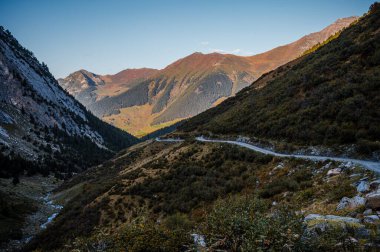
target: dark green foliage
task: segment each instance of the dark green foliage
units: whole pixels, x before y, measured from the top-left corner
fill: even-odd
[[[270,214],[268,214],[269,206],[265,201],[249,196],[240,196],[217,201],[212,210],[207,216],[205,233],[207,238],[208,245],[213,249],[220,249],[230,251],[285,251],[297,250],[298,249],[302,231],[302,216],[298,216],[288,207],[283,206],[276,209]]]
[[[305,189],[306,187],[310,186],[310,183],[312,183],[312,175],[310,171],[304,170],[306,171],[299,171],[296,173],[289,177],[284,178],[282,177],[275,180],[265,185],[264,186],[260,192],[260,196],[264,198],[269,198],[280,193],[282,193],[288,191],[297,191],[301,189]]]
[[[111,235],[108,235],[101,232],[90,238],[82,239],[74,244],[69,245],[74,247],[80,251],[97,251],[99,247],[103,251],[109,251],[150,252],[190,251],[188,249],[192,247],[192,243],[190,233],[192,225],[189,221],[187,215],[180,215],[176,214],[167,218],[164,222],[160,223],[155,222],[149,219],[149,217],[142,214],[134,222],[127,225],[117,232]]]
[[[22,236],[22,232],[21,230],[23,226],[25,219],[26,215],[31,213],[36,210],[36,206],[31,201],[24,198],[19,198],[15,196],[11,196],[0,192],[0,244],[9,240],[10,239],[20,239]]]
[[[220,105],[189,120],[181,126],[179,130],[190,131],[211,132],[221,134],[235,134],[252,135],[256,137],[277,140],[284,140],[291,143],[313,145],[323,144],[328,145],[360,143],[365,151],[379,150],[379,145],[374,143],[380,140],[380,109],[378,105],[380,101],[380,67],[378,59],[380,48],[380,25],[379,10],[376,10],[342,32],[339,37],[333,40],[312,53],[305,56],[296,63],[291,63],[292,67],[286,66],[281,76],[269,81],[266,86],[261,89],[255,89],[255,84],[241,91],[233,98],[227,100]]]
[[[176,224],[170,223],[159,224],[152,222],[154,221],[146,220],[140,221],[127,226],[124,230],[125,231],[118,236],[119,243],[114,246],[120,250],[118,251],[124,250],[134,252],[141,252],[150,251],[155,252],[186,251],[187,246],[185,245],[191,244],[191,238],[189,234],[190,229],[188,224],[186,224],[186,218],[182,217],[174,216],[176,219]]]
[[[328,190],[328,195],[331,202],[336,201],[338,201],[344,197],[352,197],[356,195],[356,188],[352,186],[349,182],[346,182],[339,184],[339,186],[329,186],[327,192]]]
[[[168,214],[176,213],[177,211],[187,213],[204,203],[208,203],[213,201],[219,197],[229,194],[235,194],[241,192],[242,188],[254,186],[249,178],[253,169],[271,161],[272,157],[266,158],[262,155],[250,151],[224,145],[217,149],[214,149],[211,153],[199,160],[192,158],[197,152],[197,148],[192,148],[187,152],[183,153],[181,158],[177,161],[169,164],[163,160],[158,160],[146,166],[156,169],[161,168],[170,168],[168,172],[157,178],[148,178],[143,182],[131,187],[128,191],[129,194],[142,196],[151,200],[153,205],[157,211],[162,211]],[[249,161],[249,166],[246,165]]]
[[[28,161],[24,159],[17,155],[11,154],[13,155],[5,155],[0,152],[0,177],[6,178],[13,177],[16,185],[18,182],[18,176],[22,174],[25,170],[29,171],[31,174],[36,173],[38,172],[43,173],[40,166],[35,162]]]

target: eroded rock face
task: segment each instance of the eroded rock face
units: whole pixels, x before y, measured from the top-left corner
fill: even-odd
[[[344,197],[343,197],[337,207],[337,210],[348,209],[353,209],[362,206],[366,205],[365,204],[365,198],[358,196],[356,196],[352,198]]]

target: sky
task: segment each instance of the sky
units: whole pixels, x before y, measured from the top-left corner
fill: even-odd
[[[361,0],[322,0],[316,1],[294,0],[165,0],[140,0],[136,1],[108,0],[0,0],[0,24],[10,31],[23,46],[32,51],[39,60],[45,62],[56,78],[63,77],[80,69],[85,69],[98,74],[114,74],[124,69],[147,67],[161,69],[167,65],[194,52],[208,53],[212,52],[231,53],[239,55],[253,55],[296,40],[305,35],[322,29],[340,18],[356,15],[360,16],[366,12],[373,1]]]

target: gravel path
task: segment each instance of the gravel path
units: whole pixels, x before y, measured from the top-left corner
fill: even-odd
[[[288,154],[279,153],[266,149],[250,144],[238,141],[227,140],[211,139],[207,139],[202,136],[196,138],[197,141],[203,142],[224,143],[236,145],[258,152],[265,154],[270,155],[281,157],[286,157],[297,158],[316,161],[322,161],[331,160],[340,162],[344,162],[348,163],[349,162],[360,165],[366,169],[371,170],[375,172],[380,173],[380,162],[376,162],[364,160],[355,159],[340,157],[332,157],[322,156],[310,155]],[[180,142],[185,140],[179,139],[164,139],[156,138],[156,141],[163,142]]]

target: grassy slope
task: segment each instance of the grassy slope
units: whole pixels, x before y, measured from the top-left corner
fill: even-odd
[[[239,134],[275,140],[283,140],[297,144],[307,144],[326,145],[359,143],[369,152],[379,148],[378,143],[380,139],[380,111],[378,107],[380,99],[380,10],[374,10],[371,14],[364,17],[357,23],[342,32],[338,38],[321,47],[316,51],[270,73],[240,92],[233,98],[226,100],[222,104],[191,119],[180,128],[184,131],[194,131],[211,132],[219,134]]]
[[[120,153],[113,159],[96,168],[86,171],[61,188],[63,192],[76,189],[75,197],[70,201],[54,224],[38,237],[29,248],[41,247],[44,251],[60,248],[67,243],[71,249],[77,248],[100,234],[111,233],[102,238],[104,242],[116,239],[107,245],[112,251],[118,242],[116,237],[142,218],[147,221],[161,220],[163,223],[181,213],[192,229],[197,230],[202,226],[215,200],[231,195],[257,195],[269,206],[272,201],[292,205],[309,213],[347,214],[344,212],[335,211],[336,205],[343,196],[352,197],[356,189],[350,185],[360,178],[349,176],[353,173],[363,173],[359,170],[349,170],[325,183],[327,170],[323,168],[326,163],[316,163],[299,160],[281,159],[262,155],[248,150],[227,145],[194,143],[188,142],[177,144],[151,142],[147,141]],[[330,169],[339,165],[332,163]],[[185,233],[180,237],[186,237],[190,233]]]

